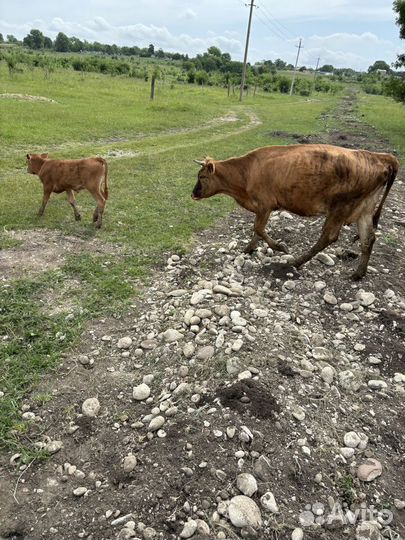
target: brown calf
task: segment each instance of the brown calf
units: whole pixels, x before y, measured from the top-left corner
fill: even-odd
[[[256,214],[253,237],[246,250],[249,254],[256,249],[259,239],[264,239],[271,248],[287,252],[285,245],[275,241],[264,231],[271,212],[278,209],[284,209],[301,216],[326,215],[321,237],[308,252],[295,259],[292,265],[299,267],[329,245],[337,240],[342,225],[356,222],[361,244],[361,260],[352,278],[361,279],[365,274],[375,238],[375,233],[383,205],[398,171],[399,161],[390,154],[348,149],[329,145],[305,144],[299,145],[264,147],[257,149],[243,156],[220,161],[209,158],[199,163],[202,167],[192,194],[193,199],[198,200],[222,193],[231,196],[243,207]]]
[[[93,215],[93,221],[96,227],[100,228],[102,224],[102,218],[108,194],[107,173],[108,169],[106,160],[100,157],[72,160],[65,160],[49,159],[47,154],[27,154],[27,172],[38,175],[43,185],[43,201],[38,213],[41,217],[52,192],[59,193],[66,191],[69,202],[73,208],[76,221],[80,220],[81,216],[77,206],[74,193],[84,189],[88,190],[96,201],[97,205]]]

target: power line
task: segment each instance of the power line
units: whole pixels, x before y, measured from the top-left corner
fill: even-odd
[[[261,23],[269,29],[272,35],[274,35],[283,41],[287,41],[287,39],[280,33],[276,27],[272,27],[263,19],[259,16],[259,12],[257,11],[256,10],[255,15]]]
[[[287,35],[289,35],[288,39],[292,39],[296,37],[291,31],[276,18],[274,16],[271,12],[267,11],[266,5],[265,7],[262,2],[261,8],[269,20],[271,20],[275,25],[279,27],[281,31],[282,31]]]
[[[241,84],[240,91],[240,101],[242,101],[244,85],[245,83],[246,72],[246,68],[248,49],[250,35],[251,23],[252,19],[253,7],[255,7],[254,0],[251,0],[250,7],[248,24],[246,40],[244,57],[243,68]]]

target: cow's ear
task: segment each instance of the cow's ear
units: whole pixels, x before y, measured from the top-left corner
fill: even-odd
[[[27,153],[26,156],[27,160],[30,160],[31,159],[31,155]]]
[[[45,159],[48,158],[48,153],[43,153],[42,152],[41,157]]]
[[[215,164],[211,161],[209,161],[206,165],[208,173],[210,174],[214,174],[215,172]]]

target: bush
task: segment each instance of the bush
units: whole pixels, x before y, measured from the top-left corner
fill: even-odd
[[[388,96],[392,97],[394,99],[403,103],[405,100],[405,80],[397,77],[392,77],[383,82],[382,89],[383,93]]]

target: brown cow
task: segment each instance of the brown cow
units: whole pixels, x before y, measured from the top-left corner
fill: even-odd
[[[292,265],[299,267],[325,248],[337,240],[342,225],[356,222],[361,243],[361,260],[352,278],[361,279],[365,274],[375,238],[375,234],[383,204],[399,169],[399,161],[390,154],[348,149],[329,145],[304,144],[298,145],[263,147],[242,156],[219,161],[207,157],[203,162],[196,161],[203,167],[199,170],[197,183],[192,193],[192,198],[198,200],[222,193],[231,196],[244,208],[256,214],[253,237],[246,249],[249,254],[255,250],[260,237],[273,249],[287,252],[285,245],[272,239],[264,230],[271,212],[278,209],[285,209],[301,216],[327,215],[320,238],[308,252],[295,259]]]
[[[69,202],[73,208],[75,219],[80,220],[81,216],[77,206],[74,193],[84,189],[87,189],[96,201],[97,205],[93,215],[93,221],[96,227],[100,228],[102,224],[102,218],[108,194],[107,171],[107,161],[100,157],[72,160],[67,160],[49,159],[47,154],[27,154],[27,172],[38,175],[43,185],[43,201],[38,213],[39,217],[43,215],[47,203],[52,192],[59,193],[66,191]]]

